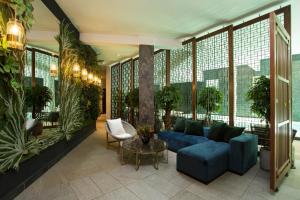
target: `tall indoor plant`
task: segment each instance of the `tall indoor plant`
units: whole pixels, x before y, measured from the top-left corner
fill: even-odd
[[[33,114],[37,113],[37,117],[41,117],[41,113],[44,108],[48,103],[52,101],[52,93],[50,89],[48,87],[44,86],[36,85],[35,87],[31,88],[26,88],[25,91],[25,104],[27,107],[27,108],[31,107],[32,109]],[[33,116],[34,119],[36,116]]]
[[[200,92],[199,97],[197,102],[199,106],[201,106],[205,111],[205,119],[206,123],[210,124],[211,122],[211,113],[216,112],[220,110],[223,98],[222,93],[215,87],[204,87]]]
[[[254,113],[265,121],[267,127],[269,126],[270,120],[270,79],[265,76],[260,76],[260,77],[256,79],[255,83],[253,85],[249,90],[247,93],[247,99],[248,101],[252,101],[251,110]]]
[[[165,110],[165,115],[164,119],[165,127],[166,129],[170,129],[171,125],[171,111],[177,107],[180,101],[180,96],[179,92],[177,88],[173,86],[166,86],[161,89],[163,90],[158,91],[156,95],[157,95],[157,102],[160,108]]]

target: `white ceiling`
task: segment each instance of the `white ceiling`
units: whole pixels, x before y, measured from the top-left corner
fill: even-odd
[[[27,38],[28,42],[31,46],[35,46],[44,48],[51,51],[58,52],[59,46],[54,37],[56,35],[59,33],[59,22],[57,19],[48,9],[42,2],[41,0],[36,0],[32,2],[34,9],[33,13],[35,21],[32,28],[28,34],[27,33]]]
[[[101,52],[100,59],[104,60],[105,64],[110,64],[118,60],[138,54],[138,45],[143,43],[154,44],[156,48],[166,47],[164,48],[175,47],[183,39],[202,32],[221,24],[226,24],[274,5],[286,1],[284,0],[200,0],[115,0],[55,0],[82,34],[82,40],[92,45]],[[34,0],[34,6],[35,10],[34,14],[37,22],[33,27],[33,31],[47,31],[52,33],[58,30],[57,22],[55,18],[45,7],[40,0]],[[47,34],[39,34],[44,36]]]

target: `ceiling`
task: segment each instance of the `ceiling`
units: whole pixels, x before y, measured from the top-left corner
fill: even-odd
[[[138,52],[138,44],[153,44],[157,48],[176,48],[183,39],[198,34],[211,28],[222,24],[226,24],[269,7],[285,2],[285,0],[203,0],[199,1],[195,0],[132,0],[128,1],[120,0],[75,0],[55,0],[78,29],[82,35],[81,40],[91,45],[100,52],[100,59],[104,59],[104,64],[108,65],[120,60],[136,55]],[[30,43],[39,45],[43,42],[48,49],[58,49],[53,42],[52,45],[50,39],[43,38],[48,34],[49,37],[58,31],[58,23],[56,19],[47,9],[40,0],[35,0],[33,4],[35,9],[34,14],[37,23],[33,26]],[[39,37],[35,35],[40,35],[44,40],[39,43],[33,39]]]
[[[43,4],[41,0],[36,0],[32,2],[34,9],[33,13],[35,21],[32,28],[27,35],[27,39],[29,44],[32,46],[41,47],[43,48],[51,51],[58,52],[59,46],[54,37],[56,35],[59,33],[59,22],[55,16],[49,11],[47,7]],[[48,37],[44,38],[47,33]]]

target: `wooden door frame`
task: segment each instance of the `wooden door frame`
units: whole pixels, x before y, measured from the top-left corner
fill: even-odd
[[[270,120],[271,118],[270,137],[270,189],[273,191],[277,191],[279,185],[282,180],[288,173],[291,167],[291,141],[292,125],[291,127],[292,121],[292,113],[291,88],[292,90],[291,81],[292,81],[291,77],[291,45],[290,34],[286,30],[281,24],[277,18],[276,14],[274,12],[269,14],[270,24],[270,89],[271,93],[270,93],[271,113]],[[276,149],[277,149],[276,144],[276,134],[278,127],[276,108],[277,94],[277,81],[278,77],[277,70],[277,50],[276,35],[279,34],[288,42],[288,66],[289,96],[289,120],[288,120],[290,124],[289,129],[289,144],[288,148],[289,158],[281,167],[277,168],[276,163],[277,158]]]

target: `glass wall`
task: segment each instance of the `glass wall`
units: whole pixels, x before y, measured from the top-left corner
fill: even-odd
[[[235,110],[234,121],[236,126],[246,127],[246,129],[250,130],[250,124],[263,124],[264,122],[253,113],[250,108],[251,102],[246,100],[246,95],[249,89],[255,81],[255,79],[263,75],[269,77],[270,71],[270,65],[269,61],[270,51],[270,45],[269,18],[261,21],[254,23],[239,29],[235,30],[233,34],[234,42],[234,73],[235,81],[234,79],[235,91]],[[283,13],[279,17],[283,24],[284,18]]]
[[[31,88],[32,86],[32,78],[33,80],[32,73],[32,59],[35,54],[35,62],[34,66],[35,72],[35,80],[36,84],[41,86],[45,86],[49,88],[52,94],[52,101],[49,103],[47,105],[43,110],[43,112],[48,112],[57,111],[59,106],[59,97],[58,76],[54,77],[50,77],[50,66],[53,64],[57,66],[58,68],[58,58],[57,56],[53,56],[49,53],[48,52],[44,52],[41,50],[36,50],[34,51],[30,48],[28,48],[25,53],[25,57],[26,57],[25,61],[24,76],[25,87]],[[31,118],[31,114],[32,114],[30,110],[29,111],[28,109],[27,118]]]
[[[197,79],[197,100],[201,91],[206,87],[214,87],[221,92],[223,98],[220,110],[211,115],[212,120],[221,120],[229,123],[228,108],[228,90],[229,85],[228,68],[229,68],[228,61],[229,63],[228,54],[228,30],[223,32],[207,38],[202,39],[197,42]],[[204,119],[205,115],[205,110],[199,106],[197,106],[197,119]]]
[[[178,108],[173,114],[179,116],[190,118],[192,117],[192,106],[191,102],[192,96],[192,44],[191,42],[186,44],[180,49],[172,50],[170,52],[170,84],[178,89],[181,95],[181,100],[180,104]]]

